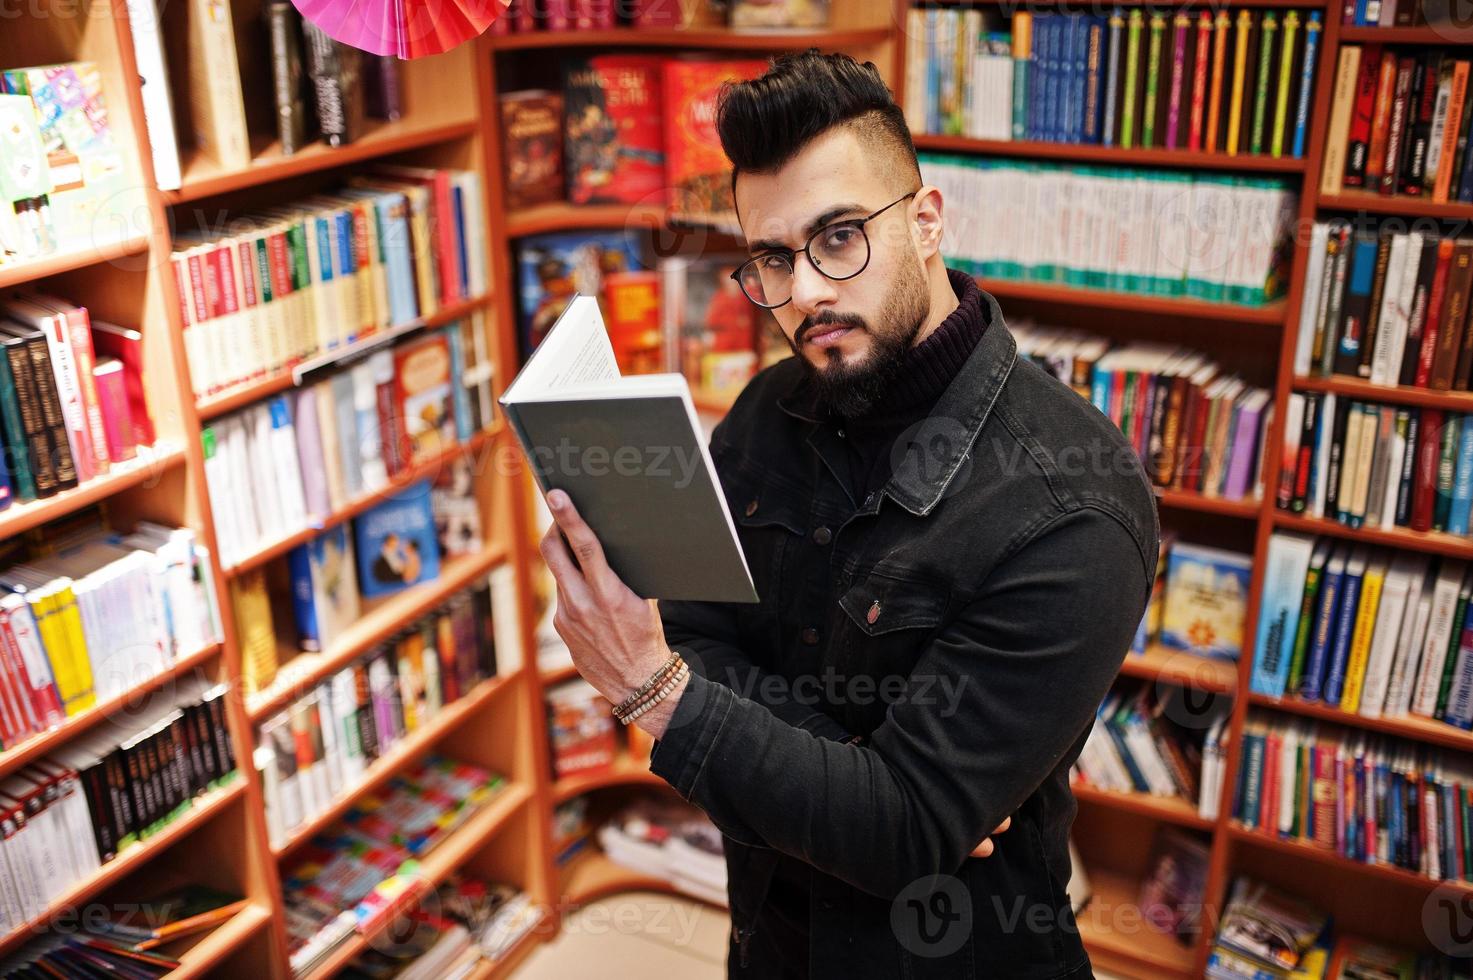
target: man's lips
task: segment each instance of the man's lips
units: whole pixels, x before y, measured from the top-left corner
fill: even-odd
[[[852,328],[845,326],[840,325],[836,326],[814,327],[805,338],[804,342],[820,348],[830,347],[839,342]]]

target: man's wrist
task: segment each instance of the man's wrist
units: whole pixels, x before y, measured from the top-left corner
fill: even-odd
[[[689,683],[689,676],[687,672],[665,697],[638,718],[633,723],[655,739],[659,739],[663,737]]]

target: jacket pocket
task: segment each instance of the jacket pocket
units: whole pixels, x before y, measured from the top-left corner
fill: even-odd
[[[948,601],[948,590],[900,574],[878,570],[873,570],[856,580],[840,597],[840,605],[854,625],[867,637],[876,637],[902,630],[928,630],[939,626],[943,619]]]

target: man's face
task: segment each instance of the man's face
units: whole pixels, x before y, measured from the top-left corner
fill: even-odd
[[[871,255],[862,273],[840,282],[825,277],[801,254],[793,256],[792,301],[772,311],[793,350],[842,414],[860,414],[888,383],[890,370],[915,340],[930,310],[925,270],[912,234],[914,201],[907,198],[863,226]],[[782,169],[772,174],[743,173],[738,177],[735,196],[742,227],[752,256],[775,250],[796,252],[818,228],[845,220],[862,218],[915,188],[907,176],[902,187],[849,130],[840,128],[816,138]]]

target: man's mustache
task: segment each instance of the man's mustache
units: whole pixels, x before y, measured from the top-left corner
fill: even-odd
[[[806,316],[795,333],[793,342],[795,347],[800,347],[815,329],[821,329],[826,330],[841,326],[864,330],[868,329],[862,317],[856,314],[828,313],[822,313],[815,318]]]

